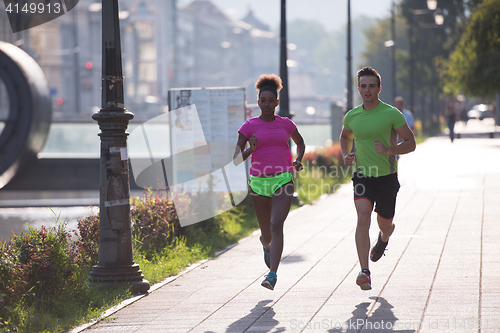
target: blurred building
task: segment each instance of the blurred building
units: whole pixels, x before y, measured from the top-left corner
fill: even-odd
[[[179,12],[178,16],[175,61],[176,65],[175,76],[173,87],[197,87],[240,86],[246,88],[247,100],[251,102],[256,101],[255,82],[261,73],[279,73],[279,39],[268,27],[256,19],[251,11],[243,20],[235,22],[231,20],[209,1],[196,0]]]
[[[257,99],[254,85],[260,74],[279,73],[279,36],[257,18],[251,9],[241,21],[231,20],[209,0],[195,0],[183,8],[178,8],[175,0],[119,0],[125,98],[125,106],[136,115],[135,121],[150,117],[166,110],[169,89],[176,88],[238,86],[246,88],[247,103],[255,103]],[[38,62],[46,74],[50,86],[55,121],[92,121],[91,114],[101,109],[101,2],[97,0],[80,0],[77,6],[67,14],[45,24],[14,34],[10,27],[5,10],[0,10],[0,39],[20,46]],[[294,121],[321,123],[330,116],[331,99],[326,96],[318,96],[317,76],[316,69],[309,55],[289,44],[288,55],[290,108],[295,114]],[[0,113],[4,102],[5,98],[0,98]],[[0,83],[0,95],[3,90]]]
[[[279,39],[266,25],[261,23],[251,12],[241,21],[233,21],[209,1],[196,0],[184,8],[177,8],[175,0],[119,0],[125,96],[125,106],[139,118],[165,110],[169,88],[193,87],[241,86],[246,88],[249,100],[256,101],[254,83],[261,73],[279,73]],[[80,0],[78,5],[69,13],[42,25],[13,34],[2,3],[0,7],[0,40],[10,42],[24,49],[40,64],[48,79],[53,99],[54,119],[63,121],[81,119],[91,121],[91,114],[99,110],[101,105],[101,2],[97,0]]]

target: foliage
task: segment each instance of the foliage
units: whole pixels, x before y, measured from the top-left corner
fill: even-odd
[[[331,95],[342,99],[345,95],[344,91],[346,79],[346,60],[347,28],[344,27],[340,30],[331,32],[323,38],[318,43],[312,55],[317,69],[318,87],[318,94]],[[376,22],[374,18],[363,16],[359,16],[352,20],[352,44],[352,60],[353,66],[357,67],[362,66],[364,62],[359,55],[364,51],[365,47],[364,41],[367,40],[363,32]],[[352,84],[356,85],[355,79]]]
[[[96,264],[98,260],[99,234],[99,213],[93,214],[83,219],[77,220],[78,233],[74,232],[77,237],[76,244],[80,258],[80,262],[84,265],[91,266]]]
[[[184,227],[181,230],[182,235],[186,240],[186,244],[191,247],[198,245],[202,246],[205,251],[210,255],[214,255],[215,252],[226,246],[235,242],[239,239],[248,235],[248,233],[258,227],[257,219],[254,214],[250,195],[247,195],[245,199],[237,206],[216,216],[195,224]],[[197,198],[202,200],[202,197]]]
[[[179,234],[180,224],[176,209],[170,199],[160,191],[153,194],[153,190],[149,190],[144,193],[142,198],[132,198],[131,214],[133,221],[132,235],[134,239],[134,246],[136,250],[144,253],[148,257],[162,250],[175,242],[175,238]]]
[[[166,277],[175,275],[181,272],[187,266],[192,263],[208,257],[207,249],[199,244],[195,244],[192,246],[188,246],[185,237],[179,236],[181,237],[176,238],[175,243],[168,246],[161,251],[161,253],[155,253],[147,257],[144,253],[137,251],[134,254],[134,262],[139,265],[144,274],[146,279],[152,284],[160,282],[166,278]]]
[[[288,42],[296,44],[298,48],[305,50],[312,55],[315,49],[322,39],[326,37],[328,33],[327,33],[322,25],[316,21],[312,21],[300,19],[295,19],[295,20],[287,22],[287,35],[290,38],[287,38]]]
[[[341,150],[340,144],[336,143],[328,147],[321,147],[312,151],[305,153],[303,157],[303,164],[307,167],[317,166],[320,167],[325,167],[329,168],[335,166],[339,166],[343,165],[342,151]]]
[[[334,192],[336,188],[345,182],[345,180],[350,178],[350,168],[344,165],[340,145],[337,143],[327,147],[322,147],[304,154],[303,163],[305,170],[295,175],[296,190],[302,203],[307,204],[312,203],[323,194],[330,194]]]
[[[476,9],[472,14],[470,22],[457,47],[451,56],[449,62],[443,75],[449,85],[448,93],[463,93],[474,96],[481,97],[492,95],[500,91],[500,68],[498,64],[500,60],[500,0],[484,0]]]
[[[38,229],[29,226],[29,231],[13,237],[8,241],[1,244],[2,258],[0,262],[1,282],[0,291],[2,306],[0,310],[0,328],[11,330],[20,330],[24,327],[25,331],[36,331],[37,321],[43,317],[38,316],[27,326],[25,319],[38,313],[46,314],[51,313],[56,319],[65,311],[66,305],[61,300],[73,299],[77,300],[82,287],[82,272],[80,257],[76,243],[72,241],[71,233],[67,231],[65,223],[58,221],[56,226],[48,228],[44,226]]]
[[[17,262],[16,256],[11,244],[7,242],[0,241],[0,329],[3,325],[7,325],[11,316],[15,313],[14,309],[21,296],[17,291],[22,288],[23,281],[18,278],[21,276],[21,269]]]
[[[421,95],[440,95],[444,88],[444,82],[440,81],[437,74],[440,67],[436,64],[443,59],[447,59],[457,44],[467,20],[467,13],[475,5],[475,1],[453,0],[440,0],[438,4],[440,14],[444,16],[444,26],[435,25],[433,12],[428,11],[426,1],[422,0],[403,0],[398,5],[395,17],[395,31],[396,65],[397,95],[403,95],[408,102],[412,83],[415,90]],[[391,81],[387,79],[392,77],[392,56],[389,49],[384,46],[385,41],[392,39],[390,18],[378,20],[370,29],[365,30],[366,38],[366,49],[363,55],[364,65],[376,68],[383,78],[383,88],[380,96],[382,100],[392,101]]]
[[[312,20],[308,20],[296,19],[287,23],[287,40],[291,43],[295,43],[298,47],[295,52],[289,52],[289,57],[301,63],[301,66],[310,67],[314,66],[317,72],[318,83],[317,92],[319,94],[331,96],[333,94],[337,98],[342,98],[344,95],[345,83],[346,63],[345,59],[346,53],[345,49],[346,43],[346,26],[334,31],[326,31],[323,26]],[[369,27],[376,20],[370,17],[362,16],[353,19],[352,24],[353,27],[352,34],[353,63],[360,63],[359,53],[364,49],[364,39],[363,30]],[[305,64],[303,62],[313,60],[312,64]],[[304,51],[307,56],[303,56]]]
[[[391,23],[389,18],[379,20],[369,29],[365,29],[366,41],[365,50],[362,54],[362,60],[363,66],[369,66],[376,69],[380,74],[382,78],[382,89],[380,95],[380,99],[392,104],[392,47],[389,48],[385,46],[385,42],[393,39],[391,32]],[[405,95],[402,90],[409,87],[408,77],[409,59],[408,25],[403,16],[397,14],[395,22],[395,30],[396,34],[394,44],[396,54],[397,70],[396,74],[398,95]]]
[[[28,233],[22,234],[18,237],[11,238],[12,248],[16,255],[16,261],[19,265],[20,269],[20,274],[17,278],[24,283],[19,283],[15,289],[16,293],[22,295],[29,305],[33,304],[37,301],[42,301],[50,304],[51,297],[60,292],[61,287],[66,287],[70,288],[76,284],[78,280],[77,271],[79,257],[74,242],[71,241],[71,235],[65,228],[65,224],[59,223],[56,227],[48,228],[44,226],[37,230],[30,225]]]

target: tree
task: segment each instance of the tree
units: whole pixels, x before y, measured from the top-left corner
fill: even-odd
[[[382,78],[382,90],[380,94],[380,99],[392,104],[392,93],[391,89],[392,73],[392,57],[391,48],[385,47],[385,42],[392,39],[391,33],[390,18],[386,18],[379,20],[372,26],[364,31],[366,37],[365,50],[362,54],[362,62],[360,67],[367,66],[374,68],[378,71]],[[394,44],[392,47],[396,47],[397,79],[397,95],[405,95],[402,90],[407,90],[408,85],[407,81],[408,75],[408,44],[407,23],[401,15],[396,15],[396,34]]]
[[[425,0],[403,0],[399,7],[400,11],[409,23],[410,29],[413,29],[413,48],[414,70],[413,75],[417,77],[409,78],[410,71],[403,72],[404,77],[403,82],[408,82],[412,79],[418,83],[418,85],[424,94],[442,93],[444,87],[443,83],[436,74],[439,70],[439,65],[448,58],[456,46],[464,29],[467,18],[470,12],[476,5],[479,0],[440,0],[438,3],[439,13],[443,15],[444,19],[443,25],[439,27],[434,24],[434,13],[424,14],[427,10],[427,5]],[[407,57],[409,66],[410,53]]]
[[[345,97],[347,62],[346,58],[347,54],[346,48],[347,44],[347,24],[340,29],[331,32],[319,42],[314,52],[314,58],[318,71],[319,93],[336,97],[341,99]],[[376,19],[365,16],[359,16],[352,19],[352,54],[353,76],[355,76],[357,69],[362,62],[361,58],[361,54],[365,48],[366,37],[364,31],[376,23]],[[352,83],[356,84],[355,79]],[[354,94],[355,99],[357,94]]]
[[[287,23],[287,28],[288,42],[296,44],[298,48],[302,49],[307,50],[309,54],[313,54],[314,50],[321,41],[328,34],[322,25],[318,22],[300,19],[296,19],[292,21]]]
[[[447,68],[443,74],[447,85],[447,91],[451,93],[457,93],[461,92],[471,96],[482,97],[491,96],[496,93],[500,93],[500,0],[486,0],[477,6],[476,10],[472,13],[470,21],[458,45],[450,57]]]

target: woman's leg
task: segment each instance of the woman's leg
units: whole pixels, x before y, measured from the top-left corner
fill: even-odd
[[[276,272],[280,262],[284,244],[284,239],[283,230],[284,222],[290,210],[294,191],[294,184],[290,182],[277,189],[272,198],[272,206],[270,220],[271,240],[271,251],[270,270]]]
[[[272,200],[270,197],[262,196],[257,194],[250,189],[249,191],[251,196],[254,208],[258,221],[261,232],[260,240],[265,250],[268,252],[270,251],[271,237],[272,239],[271,230],[271,220]]]

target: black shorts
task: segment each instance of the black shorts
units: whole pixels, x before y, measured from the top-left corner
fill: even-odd
[[[373,206],[375,203],[375,211],[382,217],[388,219],[393,218],[395,214],[396,197],[399,190],[400,186],[397,176],[397,173],[379,177],[368,177],[356,172],[352,176],[354,192],[354,200],[360,199],[362,198],[370,200]]]

